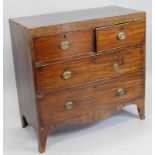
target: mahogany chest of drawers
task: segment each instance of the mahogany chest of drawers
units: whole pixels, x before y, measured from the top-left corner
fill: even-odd
[[[145,68],[145,29],[146,21],[145,12],[118,7],[111,6],[109,7],[92,9],[53,14],[19,18],[10,20],[10,24],[16,80],[19,102],[20,113],[22,126],[32,125],[36,132],[38,139],[39,151],[44,152],[48,133],[58,126],[64,124],[80,124],[87,123],[104,118],[120,110],[125,106],[131,104],[136,104],[140,118],[144,119]]]

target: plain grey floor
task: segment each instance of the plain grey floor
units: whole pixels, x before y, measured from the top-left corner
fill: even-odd
[[[151,92],[147,90],[146,97],[146,119],[142,121],[139,119],[137,110],[136,106],[133,105],[125,107],[123,110],[104,120],[85,125],[69,126],[64,126],[57,129],[52,133],[49,136],[47,140],[47,145],[46,152],[43,154],[48,155],[52,154],[55,155],[117,155],[151,155],[151,118],[151,99],[150,101]],[[11,89],[4,92],[4,98],[5,102],[4,107],[4,155],[34,155],[38,154],[37,149],[37,139],[33,129],[29,127],[22,129],[20,123],[16,91]],[[151,86],[150,80],[147,78],[146,84],[146,88],[150,90]]]

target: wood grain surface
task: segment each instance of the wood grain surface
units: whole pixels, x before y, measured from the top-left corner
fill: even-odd
[[[17,23],[27,28],[28,29],[34,29],[40,27],[44,27],[53,25],[57,25],[74,22],[79,22],[90,20],[106,18],[122,16],[127,15],[131,15],[139,13],[143,13],[145,12],[126,8],[116,6],[110,6],[106,7],[100,7],[96,8],[84,9],[72,11],[62,12],[49,14],[32,16],[26,17],[16,18],[12,19]]]
[[[15,23],[11,21],[10,20],[11,37],[12,41],[13,55],[15,71],[16,78],[16,82],[17,88],[18,98],[20,113],[21,122],[23,127],[25,127],[28,125],[32,125],[37,133],[39,126],[39,124],[38,113],[36,105],[36,94],[35,90],[33,73],[33,69],[29,44],[29,38],[27,30]]]
[[[114,76],[122,75],[126,73],[134,72],[140,70],[144,68],[144,51],[142,46],[137,46],[139,47],[134,47],[125,49],[120,51],[117,51],[109,53],[105,53],[91,57],[93,56],[86,58],[82,58],[78,60],[65,62],[47,66],[45,67],[41,67],[37,69],[38,93],[41,94],[47,93],[55,91],[59,89],[64,89],[70,87],[76,86],[80,84],[83,84],[97,80],[107,78]],[[63,73],[68,70],[72,72],[72,78],[67,80],[64,80],[62,76]],[[116,73],[113,69],[115,63],[119,63],[120,67],[120,70]]]
[[[65,124],[83,124],[102,119],[113,114],[129,104],[136,104],[140,119],[145,119],[145,113],[145,46],[146,12],[134,10],[113,6],[108,7],[91,9],[44,15],[11,19],[10,26],[12,42],[14,63],[19,104],[21,120],[23,128],[30,124],[34,128],[38,139],[38,149],[40,153],[45,151],[47,136],[55,127]],[[69,42],[68,48],[64,50],[60,49],[60,44],[65,41]],[[118,34],[123,31],[126,35],[126,38],[122,40],[118,39]],[[66,72],[72,76],[67,80],[63,79]]]
[[[116,78],[112,81],[105,83],[98,84],[84,88],[76,90],[76,89],[68,91],[61,92],[54,95],[49,96],[42,99],[40,99],[39,107],[41,120],[44,126],[48,124],[53,123],[74,117],[86,114],[90,112],[96,111],[101,109],[102,108],[109,107],[114,104],[115,105],[121,102],[124,103],[124,102],[128,102],[131,100],[142,97],[144,94],[143,95],[144,84],[143,73],[141,73],[133,76],[129,75],[121,78],[116,79]],[[72,109],[68,111],[64,109],[64,104],[68,102],[71,101],[75,103],[75,107]],[[125,94],[121,96],[117,96],[116,91],[120,88],[121,88],[125,89],[126,93]]]
[[[105,27],[101,27],[96,29],[96,41],[97,51],[105,51],[113,49],[120,48],[133,45],[139,44],[144,42],[145,40],[145,22],[134,22],[132,23],[122,24],[114,26]],[[120,32],[124,32],[126,34],[126,38],[123,40],[119,40],[118,35]]]
[[[36,61],[44,61],[61,58],[62,57],[66,57],[74,55],[78,55],[92,52],[94,49],[94,36],[93,31],[89,30],[91,31],[87,31],[71,32],[62,34],[48,37],[43,37],[35,38],[34,41],[34,49],[36,53]],[[62,49],[60,48],[60,44],[65,41],[67,41],[69,44],[69,48],[67,49]]]

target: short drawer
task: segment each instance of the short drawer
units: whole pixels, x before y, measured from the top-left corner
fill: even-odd
[[[91,113],[99,110],[109,108],[110,106],[125,103],[141,97],[144,95],[144,73],[139,73],[137,74],[125,76],[117,79],[111,79],[111,81],[107,82],[80,88],[78,89],[74,89],[55,94],[53,94],[50,96],[43,98],[45,99],[40,99],[39,108],[42,125],[46,125],[52,123],[58,122],[67,119],[79,116],[91,112]]]
[[[88,31],[84,31],[72,32],[62,34],[53,36],[45,37],[34,38],[34,49],[36,53],[36,61],[45,61],[60,58],[75,55],[89,53],[93,51],[93,31],[89,30]]]
[[[137,46],[139,47],[136,47],[125,49],[121,51],[117,51],[108,53],[105,53],[97,55],[79,59],[80,60],[65,61],[67,62],[58,63],[47,66],[37,68],[37,78],[38,92],[41,93],[46,93],[75,86],[82,84],[88,83],[93,81],[111,77],[116,76],[122,75],[126,73],[134,72],[138,70],[142,70],[144,67],[144,51],[142,46]]]
[[[139,44],[145,41],[145,22],[143,21],[141,22],[135,22],[124,24],[117,25],[113,26],[105,27],[101,27],[96,29],[96,43],[97,51],[104,51],[119,48],[133,45],[138,44]]]

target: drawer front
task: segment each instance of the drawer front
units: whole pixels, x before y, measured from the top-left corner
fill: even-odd
[[[131,74],[127,76],[122,77],[118,79],[114,79],[109,82],[105,83],[101,83],[99,84],[72,90],[65,91],[61,93],[55,94],[52,95],[40,100],[39,107],[40,115],[42,124],[45,125],[52,123],[58,122],[63,120],[78,116],[83,115],[90,112],[94,112],[105,108],[109,108],[113,105],[129,102],[133,100],[143,96],[144,94],[144,77],[143,79],[144,74],[143,73],[139,73],[131,76]]]
[[[126,49],[120,51],[108,53],[104,53],[100,55],[84,58],[77,60],[60,63],[55,64],[48,66],[42,67],[37,69],[37,73],[38,91],[40,93],[46,93],[54,91],[59,89],[63,89],[81,84],[83,84],[97,80],[107,78],[114,76],[122,75],[126,73],[135,72],[135,71],[143,69],[144,65],[144,54],[143,47],[137,47]]]
[[[97,28],[96,31],[96,37],[97,51],[102,51],[114,49],[128,46],[136,44],[139,44],[145,41],[145,22],[132,22],[134,23],[123,24],[114,26],[106,27]]]
[[[49,60],[54,59],[65,57],[80,54],[89,53],[93,51],[93,31],[89,30],[90,31],[85,31],[73,32],[57,35],[54,36],[44,37],[35,38],[34,41],[34,49],[36,53],[36,61],[45,61]]]

